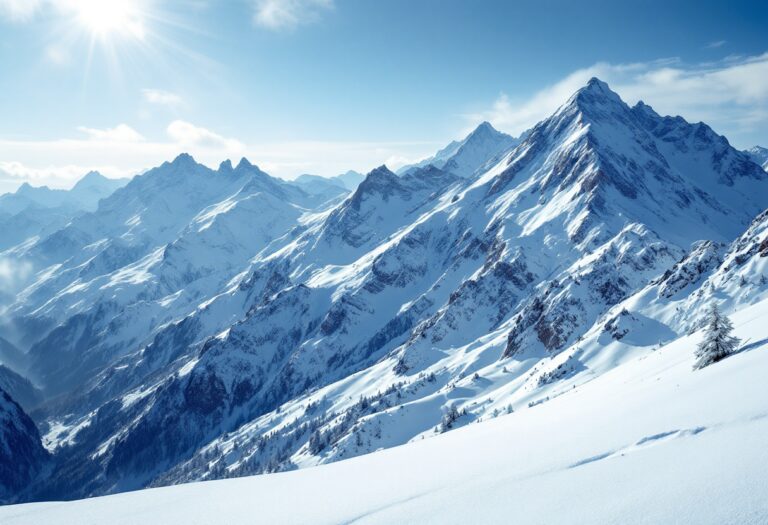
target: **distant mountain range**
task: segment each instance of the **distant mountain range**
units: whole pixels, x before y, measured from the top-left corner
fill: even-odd
[[[288,470],[327,463],[410,442],[541,403],[577,377],[589,381],[699,328],[705,304],[716,301],[729,313],[768,298],[768,176],[751,152],[738,151],[706,125],[660,115],[642,102],[630,107],[601,80],[592,79],[549,117],[516,139],[485,124],[422,162],[395,172],[381,165],[357,184],[354,172],[329,180],[305,174],[291,183],[271,177],[245,159],[211,170],[185,154],[137,177],[67,223],[7,248],[0,257],[30,267],[22,287],[7,301],[2,327],[17,362],[8,365],[43,389],[32,413],[43,437],[36,436],[19,405],[6,402],[5,411],[24,428],[25,471],[5,475],[10,481],[30,477],[25,489],[6,489],[4,500],[67,499],[191,481]]]
[[[62,227],[70,220],[82,212],[95,211],[99,201],[127,183],[127,179],[109,179],[96,172],[89,172],[70,190],[57,190],[46,187],[33,187],[26,183],[22,184],[15,193],[0,194],[0,250],[9,248],[33,236],[45,235]]]

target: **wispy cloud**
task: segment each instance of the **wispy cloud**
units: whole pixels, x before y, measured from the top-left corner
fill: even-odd
[[[18,290],[22,283],[26,281],[33,271],[32,265],[27,262],[18,260],[8,257],[0,257],[0,293],[12,294]],[[0,295],[0,302],[2,299],[2,295]]]
[[[183,105],[183,98],[177,94],[167,91],[159,89],[143,89],[142,93],[144,100],[152,104],[153,104],[171,107],[177,107]]]
[[[168,125],[167,132],[169,137],[182,146],[200,146],[210,148],[222,148],[229,151],[238,152],[244,150],[244,145],[239,140],[225,137],[203,127],[197,126],[182,120],[175,120]]]
[[[716,41],[711,42],[705,47],[708,49],[716,49],[721,47],[725,45],[727,42],[726,40],[718,40]]]
[[[45,58],[51,63],[57,66],[68,66],[72,61],[70,51],[67,46],[59,42],[59,43],[50,44],[45,50]]]
[[[258,25],[273,30],[279,30],[292,29],[300,25],[316,22],[324,11],[331,10],[334,6],[333,0],[254,0],[254,22]]]
[[[26,21],[32,18],[42,6],[43,2],[42,0],[0,0],[0,16],[1,16],[14,22],[21,22]]]
[[[120,124],[113,128],[101,129],[85,127],[82,126],[77,128],[80,132],[84,133],[92,140],[116,142],[139,142],[145,140],[141,134],[126,124]]]
[[[642,100],[662,114],[681,115],[691,121],[705,121],[719,132],[736,139],[764,124],[768,108],[768,53],[750,57],[731,57],[715,63],[688,65],[677,59],[667,59],[649,62],[626,64],[597,63],[587,68],[576,70],[557,82],[535,93],[527,99],[514,100],[502,93],[487,110],[467,115],[470,123],[488,120],[495,126],[510,133],[518,134],[550,115],[574,92],[595,76],[605,81],[630,104]]]
[[[75,166],[66,166],[39,168],[32,168],[20,162],[16,161],[6,162],[4,161],[0,163],[0,174],[5,178],[18,179],[25,182],[35,183],[35,185],[44,184],[51,180],[56,180],[61,184],[53,184],[54,188],[64,185],[81,177],[86,173],[82,168]]]

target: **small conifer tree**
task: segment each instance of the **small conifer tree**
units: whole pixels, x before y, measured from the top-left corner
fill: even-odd
[[[698,346],[695,353],[697,359],[694,365],[694,369],[700,369],[722,360],[735,352],[740,343],[739,339],[730,335],[734,327],[728,317],[722,314],[714,302],[707,312],[704,337],[702,341]]]

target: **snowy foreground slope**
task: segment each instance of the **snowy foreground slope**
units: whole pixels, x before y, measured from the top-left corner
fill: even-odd
[[[67,503],[47,503],[0,507],[0,522],[7,525],[108,523],[112,524],[283,523],[720,523],[759,524],[768,521],[768,401],[765,384],[768,356],[765,320],[768,316],[768,299],[734,313],[735,333],[745,342],[740,353],[700,371],[692,371],[693,350],[700,337],[698,332],[643,354],[595,378],[583,373],[561,384],[544,404],[517,407],[514,413],[429,439],[332,464],[283,473],[146,490]]]

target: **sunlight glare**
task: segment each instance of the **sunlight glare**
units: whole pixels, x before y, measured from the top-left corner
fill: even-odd
[[[73,4],[79,21],[91,34],[100,38],[106,38],[114,35],[131,36],[140,40],[144,39],[144,28],[141,13],[136,0],[75,0]]]

